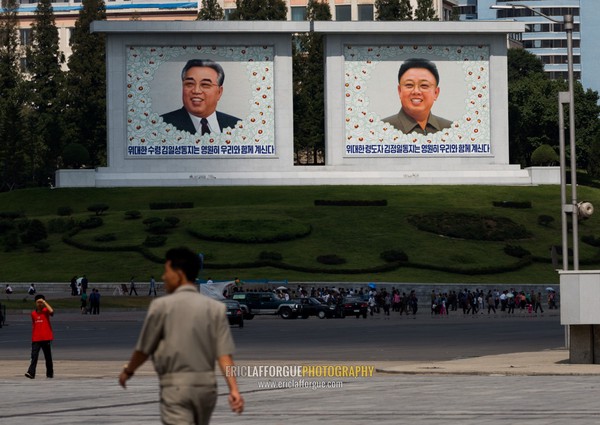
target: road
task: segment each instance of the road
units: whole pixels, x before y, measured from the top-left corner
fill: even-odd
[[[564,332],[557,310],[539,317],[518,314],[513,317],[490,315],[463,316],[462,312],[445,317],[419,313],[416,317],[392,315],[388,318],[381,314],[366,318],[328,319],[284,320],[277,317],[258,316],[246,322],[244,328],[231,327],[237,349],[236,360],[281,360],[378,361],[449,360],[458,358],[558,348],[564,346]],[[142,324],[145,312],[108,312],[97,317],[73,313],[57,313],[53,319],[55,334],[54,359],[75,360],[126,360],[130,354]],[[0,330],[0,359],[15,360],[26,358],[30,349],[30,324],[27,314],[10,315],[6,326]]]

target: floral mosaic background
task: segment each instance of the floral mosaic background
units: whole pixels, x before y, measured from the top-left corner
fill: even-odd
[[[275,156],[274,125],[273,46],[162,46],[158,47],[136,46],[128,46],[127,55],[127,155],[132,156],[269,156]],[[211,55],[245,63],[251,91],[249,114],[232,129],[220,134],[199,135],[178,130],[173,126],[164,122],[158,113],[154,111],[149,91],[156,72],[163,63],[190,54],[201,56]]]
[[[374,155],[391,156],[416,155],[490,155],[489,66],[489,46],[434,46],[428,45],[356,46],[346,45],[344,49],[345,65],[345,152],[345,156],[370,156]],[[365,91],[377,65],[383,61],[402,61],[398,58],[421,57],[435,61],[441,59],[460,62],[464,74],[462,78],[467,89],[464,115],[459,119],[454,121],[451,128],[427,135],[402,133],[380,119],[384,118],[369,109],[370,101]]]

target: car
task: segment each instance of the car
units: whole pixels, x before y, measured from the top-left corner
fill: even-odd
[[[245,327],[244,326],[244,314],[241,306],[238,301],[226,299],[222,301],[226,306],[226,312],[228,320],[230,325],[237,325],[241,328]]]
[[[235,292],[231,298],[237,301],[248,310],[244,311],[245,318],[250,320],[256,315],[278,315],[285,319],[293,319],[297,317],[301,309],[300,305],[293,301],[281,299],[275,294],[271,292]]]
[[[327,304],[318,298],[312,297],[293,300],[301,306],[300,317],[305,319],[311,316],[315,316],[321,319],[336,317],[344,317],[343,310],[334,304]]]
[[[346,316],[354,315],[358,319],[361,315],[366,319],[368,311],[368,302],[360,297],[354,296],[349,296],[344,298],[342,302],[343,311]]]

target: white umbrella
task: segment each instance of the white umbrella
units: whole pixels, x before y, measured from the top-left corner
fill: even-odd
[[[280,286],[276,288],[276,290],[287,291],[288,289],[288,288],[284,286]]]
[[[84,277],[81,277],[77,278],[76,282],[77,284],[81,284],[81,282],[83,278]]]
[[[554,291],[554,288],[550,287],[548,287],[544,290],[549,291]]]
[[[507,299],[508,298],[510,298],[514,297],[514,294],[509,292],[510,293],[506,294]]]

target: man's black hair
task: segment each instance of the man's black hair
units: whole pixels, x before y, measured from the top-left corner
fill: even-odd
[[[188,248],[182,247],[180,248],[174,248],[169,250],[166,254],[166,261],[170,261],[171,268],[183,271],[188,281],[195,282],[200,269],[200,257]]]
[[[190,68],[195,67],[207,67],[213,69],[217,74],[217,82],[219,86],[223,86],[225,76],[224,71],[220,64],[212,60],[208,59],[192,59],[187,62],[182,71],[181,76],[182,82],[186,73]]]
[[[34,298],[34,301],[36,301],[40,299],[45,300],[45,296],[41,294],[37,294]]]
[[[436,65],[432,62],[426,59],[420,58],[411,58],[404,61],[399,70],[398,77],[398,82],[400,82],[402,75],[410,69],[415,68],[422,68],[426,69],[432,73],[436,81],[436,85],[439,85],[439,74]]]

